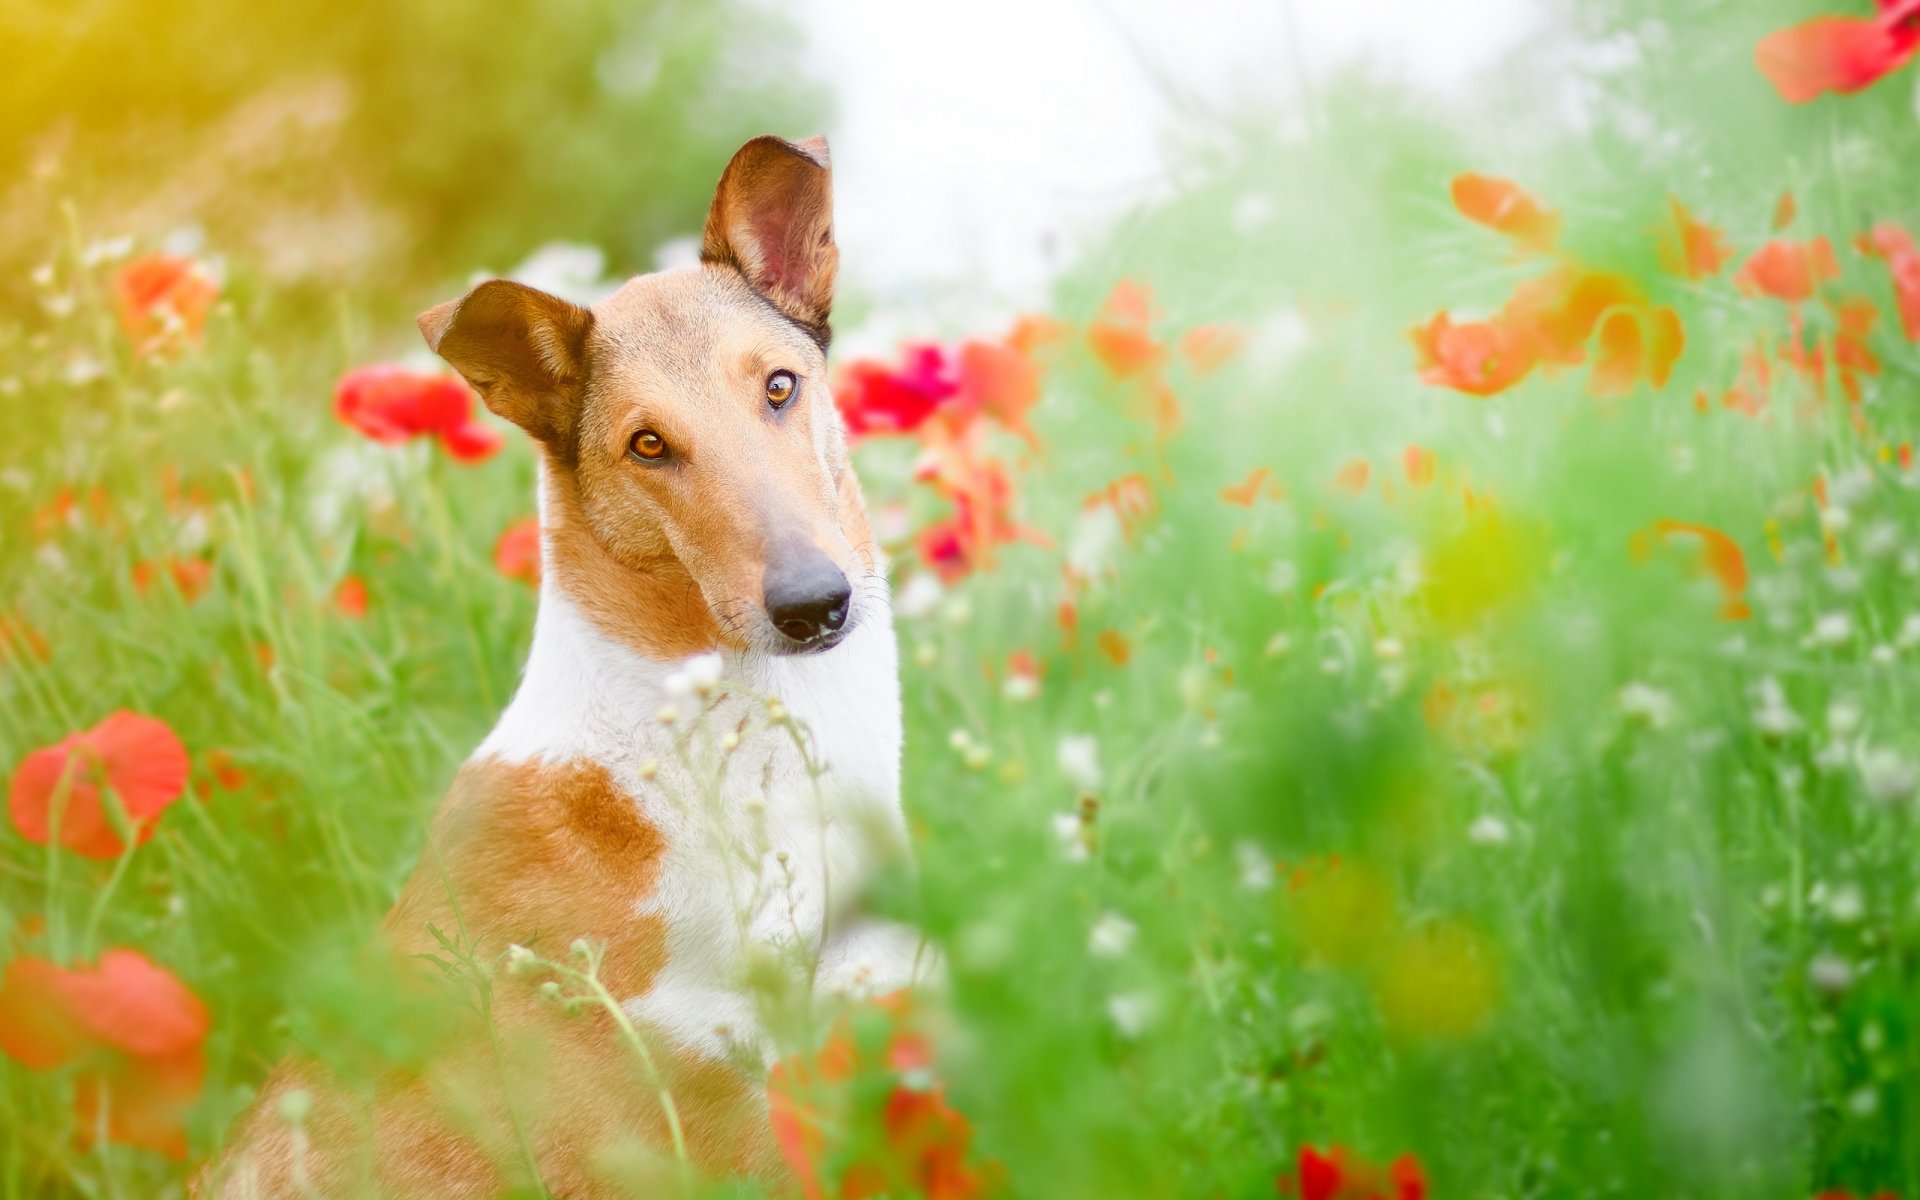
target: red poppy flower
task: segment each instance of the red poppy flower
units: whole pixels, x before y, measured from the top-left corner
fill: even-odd
[[[1294,1176],[1282,1176],[1277,1185],[1282,1196],[1298,1196],[1300,1200],[1425,1200],[1428,1186],[1423,1169],[1411,1154],[1402,1154],[1384,1169],[1360,1160],[1343,1147],[1335,1145],[1325,1154],[1310,1146],[1302,1146]]]
[[[847,364],[834,388],[835,401],[851,438],[914,432],[961,390],[956,366],[943,348],[932,343],[906,346],[901,366],[894,367],[872,360],[860,360]]]
[[[973,570],[992,566],[994,546],[1023,540],[1046,546],[1046,537],[1015,522],[1012,516],[1015,489],[1002,463],[981,453],[983,434],[975,425],[956,432],[939,425],[915,470],[916,478],[933,486],[953,503],[954,515],[922,530],[916,540],[922,557],[948,583]]]
[[[1776,231],[1782,230],[1794,220],[1797,214],[1797,200],[1791,189],[1783,191],[1777,200],[1772,217],[1772,228]]]
[[[106,951],[96,968],[66,969],[44,960],[17,956],[0,976],[0,1051],[33,1070],[50,1070],[76,1064],[76,1132],[83,1144],[91,1142],[105,1114],[105,1135],[110,1141],[153,1149],[177,1160],[186,1156],[184,1119],[199,1096],[206,1072],[202,1047],[210,1024],[206,1008],[179,980],[132,949]]]
[[[494,548],[494,563],[498,572],[507,579],[519,579],[536,587],[540,584],[541,564],[540,528],[538,518],[530,516],[522,519],[509,526],[500,536]]]
[[[239,766],[232,752],[217,747],[206,755],[205,765],[217,785],[224,791],[238,791],[246,786],[248,779],[246,771]]]
[[[1253,508],[1261,493],[1261,489],[1270,472],[1267,467],[1257,467],[1240,483],[1224,486],[1221,490],[1221,498],[1228,503],[1242,507]]]
[[[1799,303],[1811,298],[1822,283],[1838,277],[1839,269],[1831,245],[1824,236],[1805,243],[1776,240],[1767,243],[1753,253],[1735,277],[1735,284],[1749,295],[1766,295],[1790,303]]]
[[[907,1072],[927,1073],[933,1064],[930,1042],[914,1025],[916,1014],[907,993],[893,993],[870,1002],[891,1027],[878,1055],[867,1054],[855,1039],[851,1019],[842,1017],[817,1053],[782,1060],[770,1073],[768,1091],[771,1125],[779,1148],[807,1200],[823,1200],[829,1193],[823,1175],[831,1138],[846,1143],[865,1133],[868,1146],[841,1170],[836,1194],[844,1200],[911,1194],[931,1200],[972,1200],[993,1193],[994,1165],[970,1165],[972,1132],[969,1121],[947,1102],[939,1085],[912,1087],[903,1082],[885,1083]],[[877,1080],[881,1088],[859,1086]]]
[[[1825,16],[1769,34],[1755,47],[1755,63],[1786,101],[1796,104],[1809,102],[1828,91],[1844,94],[1859,92],[1909,62],[1920,48],[1920,0],[1877,0],[1878,12],[1873,18]]]
[[[1366,459],[1356,458],[1343,464],[1335,473],[1334,485],[1342,490],[1357,493],[1365,490],[1371,475],[1371,465]]]
[[[1906,228],[1891,222],[1880,222],[1858,242],[1861,252],[1884,260],[1891,274],[1904,333],[1909,340],[1920,341],[1920,248]]]
[[[1451,185],[1452,200],[1457,210],[1468,219],[1504,234],[1522,249],[1538,252],[1550,252],[1558,238],[1562,221],[1558,215],[1540,205],[1536,199],[1509,180],[1473,173],[1465,173],[1454,178]]]
[[[220,290],[217,282],[202,264],[183,256],[153,255],[131,260],[121,267],[114,281],[121,327],[141,353],[150,353],[200,341],[206,317]]]
[[[1671,273],[1688,280],[1698,280],[1717,275],[1733,252],[1723,233],[1714,227],[1698,221],[1677,198],[1669,197],[1669,203],[1673,225],[1662,237],[1660,252],[1662,266]]]
[[[1111,292],[1099,317],[1087,327],[1088,342],[1095,355],[1114,378],[1122,379],[1149,374],[1166,359],[1166,348],[1152,336],[1150,327],[1157,314],[1152,302],[1151,289],[1145,285],[1123,279]]]
[[[367,614],[369,605],[369,593],[364,580],[356,574],[347,574],[335,588],[332,598],[334,606],[341,615],[354,620],[364,619]]]
[[[397,445],[419,436],[435,436],[454,460],[472,464],[488,459],[505,444],[499,432],[476,416],[473,392],[456,376],[449,373],[421,373],[393,364],[376,364],[356,368],[343,375],[336,388],[335,415],[345,424],[382,445]]]
[[[28,840],[45,845],[52,839],[57,817],[60,844],[86,857],[114,858],[125,849],[108,811],[101,789],[111,790],[139,842],[149,839],[160,814],[184,793],[190,768],[185,747],[169,726],[155,718],[123,710],[109,716],[94,727],[28,754],[16,769],[10,787],[10,811],[15,824]]]

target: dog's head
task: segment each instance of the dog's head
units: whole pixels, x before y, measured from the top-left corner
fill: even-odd
[[[760,137],[740,148],[721,177],[705,228],[700,266],[638,277],[590,310],[514,282],[493,280],[419,317],[427,342],[471,383],[491,410],[527,430],[544,452],[543,520],[550,570],[592,616],[647,649],[677,654],[717,642],[780,654],[827,649],[849,634],[879,583],[864,512],[827,382],[825,351],[838,256],[831,229],[831,179],[826,142]]]

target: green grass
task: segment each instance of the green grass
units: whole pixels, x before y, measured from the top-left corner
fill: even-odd
[[[1325,89],[1305,138],[1247,123],[1202,143],[1174,196],[1128,220],[1061,283],[1056,310],[1075,330],[1048,360],[1036,458],[1008,437],[1023,519],[1054,545],[1018,545],[899,624],[917,877],[891,879],[879,902],[927,929],[951,974],[941,1076],[1014,1196],[1271,1196],[1303,1146],[1345,1145],[1374,1162],[1416,1154],[1440,1197],[1807,1197],[1825,1186],[1920,1195],[1920,906],[1912,764],[1920,760],[1920,479],[1896,455],[1915,436],[1920,356],[1900,332],[1884,267],[1846,248],[1873,219],[1919,219],[1908,185],[1916,133],[1898,81],[1857,99],[1783,111],[1741,56],[1772,18],[1710,7],[1596,94],[1654,102],[1673,137],[1650,148],[1605,104],[1590,135],[1520,152],[1501,135],[1474,139],[1359,80]],[[354,303],[275,288],[237,259],[201,349],[161,362],[130,354],[78,233],[49,246],[65,317],[28,302],[0,322],[0,628],[38,630],[52,653],[0,659],[0,767],[123,706],[166,718],[194,755],[195,787],[122,867],[54,854],[0,828],[0,951],[75,961],[131,945],[181,976],[212,1010],[208,1080],[189,1127],[196,1156],[211,1152],[270,1064],[294,1048],[343,1064],[406,1061],[423,1036],[366,981],[359,950],[422,850],[426,816],[513,690],[535,597],[492,569],[493,539],[532,508],[533,454],[519,442],[481,467],[362,442],[330,416],[331,381],[353,364],[412,351],[411,331]],[[1508,170],[1567,218],[1564,245],[1588,264],[1626,272],[1684,319],[1690,343],[1669,386],[1597,401],[1582,366],[1485,401],[1420,383],[1403,330],[1441,309],[1483,316],[1534,270],[1446,205],[1450,175]],[[1800,198],[1793,238],[1825,234],[1841,249],[1844,290],[1881,306],[1861,410],[1870,432],[1789,378],[1763,422],[1718,406],[1754,336],[1785,336],[1786,306],[1656,270],[1652,239],[1671,191],[1750,252],[1785,186]],[[0,1060],[0,1196],[149,1196],[177,1190],[180,1168],[145,1150],[74,1148],[69,1078]],[[1154,284],[1167,340],[1206,321],[1246,328],[1249,349],[1214,375],[1168,367],[1185,422],[1161,441],[1081,336],[1118,277]],[[1150,481],[1155,511],[1079,592],[1076,634],[1055,619],[1088,497],[1133,472]],[[1683,539],[1633,553],[1663,518],[1713,525],[1744,550],[1751,619],[1731,622]],[[859,457],[875,511],[904,503],[912,530],[943,513],[903,441],[874,440]],[[204,596],[132,585],[132,565],[190,553],[214,564]],[[1220,495],[1260,467],[1285,491],[1243,509]],[[1061,751],[1065,737],[1093,738],[1101,777],[1089,792]],[[1017,650],[1042,666],[1037,696],[1010,696],[1002,677]],[[35,516],[64,489],[82,497],[74,523],[35,533]],[[349,572],[368,584],[365,619],[342,616],[329,597]],[[1438,480],[1415,489],[1401,467],[1409,444],[1433,452]],[[216,749],[246,772],[231,792],[210,777]],[[1334,480],[1357,457],[1372,468],[1360,492]],[[1593,5],[1593,33],[1618,29],[1628,16]],[[895,586],[923,568],[898,541]],[[1110,630],[1131,652],[1121,666],[1099,644]],[[1090,852],[1065,854],[1061,817]]]

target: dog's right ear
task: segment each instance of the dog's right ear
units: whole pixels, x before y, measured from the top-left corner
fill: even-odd
[[[526,430],[530,435],[557,448],[570,443],[579,406],[573,389],[585,376],[586,339],[594,321],[589,310],[520,283],[497,279],[481,283],[462,297],[427,310],[416,319],[429,347],[451,364],[478,392],[489,409]]]

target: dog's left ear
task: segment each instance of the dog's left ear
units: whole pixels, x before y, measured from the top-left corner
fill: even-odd
[[[788,315],[823,338],[827,331],[838,259],[832,233],[831,170],[827,142],[818,136],[797,143],[769,135],[749,141],[735,154],[720,179],[704,231],[702,261],[738,267],[750,284]]]

